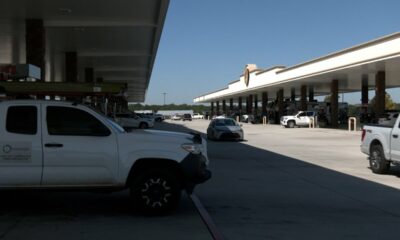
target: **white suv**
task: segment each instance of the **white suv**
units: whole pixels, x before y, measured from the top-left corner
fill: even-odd
[[[296,126],[307,126],[310,124],[311,118],[311,117],[315,118],[316,114],[316,112],[312,111],[300,111],[295,115],[289,116],[285,116],[281,117],[281,119],[280,123],[282,126],[292,128]]]
[[[154,120],[150,118],[143,118],[133,113],[119,113],[115,114],[115,121],[119,124],[125,129],[138,128],[144,129],[148,128],[152,128],[154,125]]]
[[[204,119],[204,115],[203,115],[199,113],[194,113],[192,117],[192,119]]]

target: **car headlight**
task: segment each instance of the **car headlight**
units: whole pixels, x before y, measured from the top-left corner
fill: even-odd
[[[195,154],[199,154],[201,153],[201,149],[200,148],[197,144],[189,143],[184,143],[186,144],[182,144],[181,147],[185,150],[191,153]]]

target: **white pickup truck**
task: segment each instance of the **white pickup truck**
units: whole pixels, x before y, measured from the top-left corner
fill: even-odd
[[[182,190],[192,192],[196,184],[204,182],[211,177],[211,172],[207,168],[208,162],[206,141],[198,134],[189,134],[149,130],[139,130],[132,133],[127,133],[117,124],[110,119],[86,106],[69,102],[25,100],[0,101],[0,190],[11,189],[91,189],[117,190],[130,189],[133,205],[137,210],[147,213],[168,213],[175,209],[179,203]]]
[[[309,126],[310,120],[311,122],[311,117],[314,117],[315,119],[316,113],[313,111],[299,111],[296,115],[288,116],[283,116],[280,121],[281,125],[287,128],[293,128],[296,126]]]
[[[383,125],[364,125],[362,132],[362,138],[361,151],[369,156],[370,168],[375,173],[384,173],[388,171],[391,163],[396,164],[400,164],[400,117],[398,117],[393,126]]]

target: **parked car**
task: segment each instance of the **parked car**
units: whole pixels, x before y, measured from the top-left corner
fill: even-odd
[[[245,114],[241,116],[240,119],[241,122],[248,123],[252,122],[254,120],[254,116],[251,114]]]
[[[20,190],[33,189],[55,189],[100,190],[115,191],[129,189],[132,197],[132,206],[147,213],[167,213],[175,209],[179,204],[182,190],[192,193],[195,185],[207,181],[212,175],[207,168],[208,162],[206,141],[198,134],[186,134],[182,133],[147,130],[139,130],[134,133],[128,133],[116,123],[110,119],[83,105],[69,102],[53,101],[18,100],[16,101],[0,101],[0,160],[0,189],[16,189]]]
[[[288,128],[293,128],[296,126],[307,126],[310,124],[311,118],[316,116],[316,112],[312,111],[299,111],[296,115],[286,116],[281,117],[280,124],[285,127]]]
[[[383,114],[383,115],[378,118],[378,124],[381,125],[390,126],[390,127],[394,126],[395,123],[399,115],[399,112],[395,111],[397,112],[387,112]]]
[[[243,140],[244,135],[243,130],[239,124],[233,119],[229,118],[217,118],[213,120],[212,120],[209,125],[207,131],[207,138],[211,140]]]
[[[163,115],[161,114],[150,113],[146,113],[143,115],[147,118],[151,118],[154,119],[155,122],[161,122],[165,119]]]
[[[362,132],[362,138],[361,151],[369,156],[369,161],[371,170],[375,173],[385,173],[389,170],[391,162],[395,163],[400,164],[400,143],[399,139],[400,133],[400,117],[398,116],[393,126],[377,125],[364,125]]]
[[[146,119],[153,122],[154,125],[155,120],[153,116],[151,115],[146,114],[142,113],[134,113],[141,118]]]
[[[154,126],[154,122],[152,119],[140,117],[140,115],[133,113],[118,113],[116,114],[115,115],[115,121],[125,129],[128,130],[134,128],[140,128],[142,129],[151,128]]]
[[[192,117],[191,114],[183,114],[182,119],[184,121],[192,121]]]
[[[226,115],[224,114],[220,115],[215,115],[212,117],[212,121],[214,119],[221,119],[226,118]]]
[[[203,115],[199,113],[194,113],[192,117],[194,119],[204,119],[204,115]]]
[[[171,120],[181,120],[182,118],[182,116],[177,114],[175,116],[174,114],[171,118]]]

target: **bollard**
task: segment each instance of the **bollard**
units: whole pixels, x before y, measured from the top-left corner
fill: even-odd
[[[237,116],[236,119],[237,122],[239,122],[239,116]]]
[[[309,128],[315,128],[315,122],[314,117],[310,117]]]
[[[265,115],[263,118],[263,125],[267,125],[267,117]]]
[[[357,127],[357,119],[354,117],[349,117],[348,122],[348,129],[349,133],[350,131],[355,131],[357,130],[356,125]],[[353,124],[353,130],[352,129],[352,122]]]

